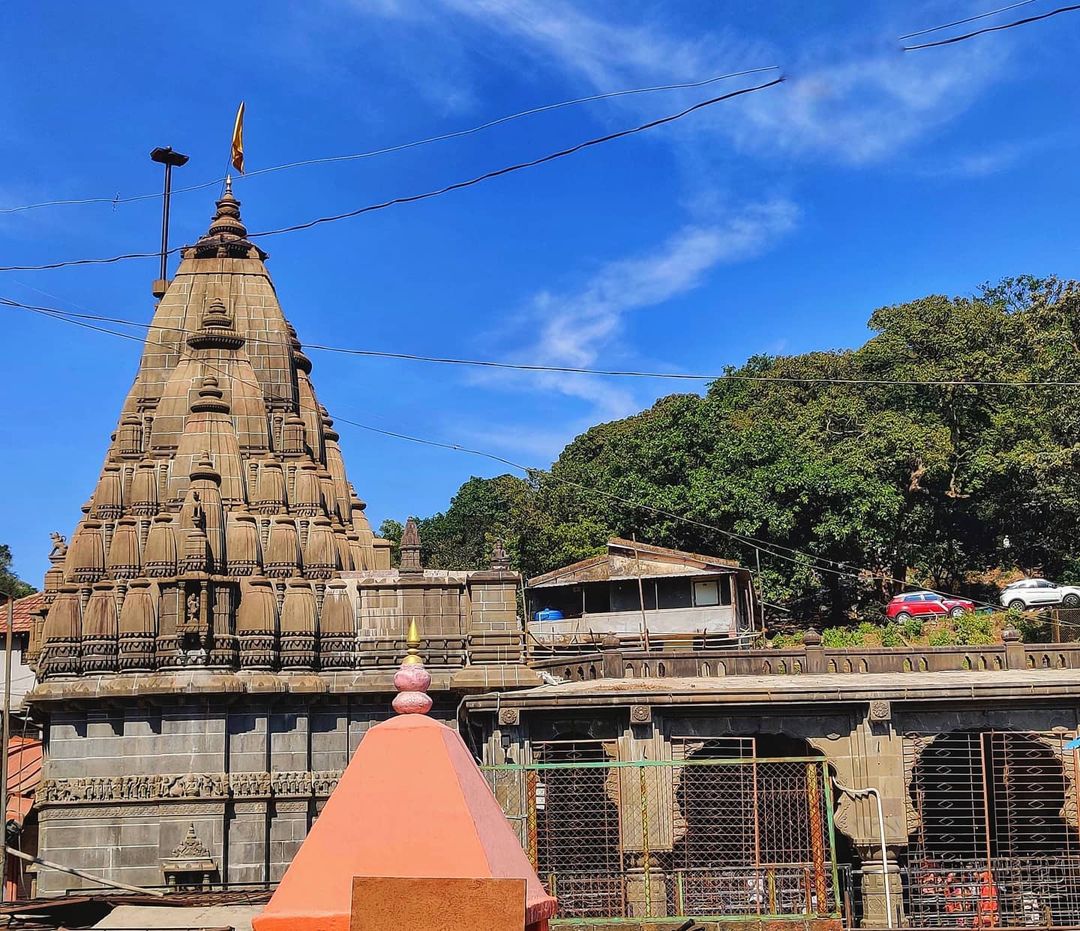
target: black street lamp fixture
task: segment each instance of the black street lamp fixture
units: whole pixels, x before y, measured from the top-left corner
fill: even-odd
[[[171,196],[171,175],[173,167],[180,167],[188,162],[190,157],[173,150],[171,146],[154,148],[150,154],[151,160],[164,165],[164,181],[161,246],[160,255],[160,278],[153,283],[152,294],[159,299],[165,294],[169,283],[167,277],[168,240]]]

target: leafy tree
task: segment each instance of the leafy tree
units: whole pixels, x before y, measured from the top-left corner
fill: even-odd
[[[858,609],[878,607],[905,582],[991,598],[987,577],[1017,568],[1080,581],[1080,540],[1074,531],[1080,518],[1080,391],[1068,385],[1016,386],[1017,382],[1080,382],[1080,284],[1025,276],[984,287],[973,297],[932,296],[876,310],[869,319],[871,338],[858,350],[754,357],[709,386],[705,395],[672,395],[637,415],[591,428],[566,447],[549,473],[529,482],[511,476],[467,481],[445,512],[420,522],[428,564],[449,569],[483,565],[497,536],[506,540],[514,565],[529,576],[596,553],[612,534],[739,559],[760,572],[758,581],[766,600],[788,606],[796,618],[841,621]]]
[[[522,536],[527,532],[535,533],[541,518],[535,511],[537,502],[534,485],[526,480],[507,474],[490,478],[473,477],[461,486],[446,511],[417,521],[423,562],[427,568],[454,570],[481,568],[489,564],[496,544],[501,541],[515,565],[528,567],[536,556],[530,552],[523,556]],[[380,527],[380,535],[398,546],[404,526],[395,520],[385,520]]]
[[[0,544],[0,593],[6,597],[20,598],[35,592],[35,588],[17,577],[11,570],[11,566],[13,559],[8,545]]]

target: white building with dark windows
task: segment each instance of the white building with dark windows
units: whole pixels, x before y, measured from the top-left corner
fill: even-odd
[[[749,571],[737,563],[717,557],[679,551],[618,538],[610,539],[606,552],[531,579],[526,588],[529,639],[533,648],[558,650],[614,637],[621,643],[673,644],[707,646],[736,645],[756,634],[761,629],[761,607]]]

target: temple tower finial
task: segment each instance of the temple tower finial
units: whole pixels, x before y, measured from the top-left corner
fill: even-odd
[[[414,517],[409,517],[403,531],[400,544],[400,551],[399,570],[401,574],[421,574],[423,570],[421,559],[421,545],[417,523]]]
[[[419,653],[420,637],[417,624],[414,618],[410,623],[406,640],[407,646],[407,654],[393,681],[398,693],[393,699],[392,707],[399,714],[427,714],[431,709],[433,702],[427,691],[431,684],[431,677],[424,665]]]

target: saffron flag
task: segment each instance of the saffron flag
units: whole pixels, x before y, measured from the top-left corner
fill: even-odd
[[[244,173],[243,125],[245,109],[245,103],[241,101],[236,116],[231,145],[231,162],[233,166],[240,174]]]

